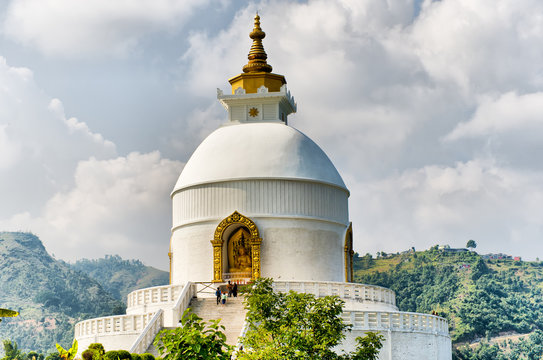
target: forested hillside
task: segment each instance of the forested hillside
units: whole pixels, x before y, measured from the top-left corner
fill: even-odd
[[[17,341],[19,347],[27,350],[52,351],[57,341],[69,347],[73,336],[73,324],[78,320],[95,316],[108,315],[124,312],[124,305],[107,292],[94,280],[87,275],[73,269],[66,263],[54,259],[46,251],[40,240],[34,234],[21,233],[0,232],[0,307],[20,311],[19,317],[4,319],[0,325],[0,339],[9,339]]]
[[[91,260],[87,259],[78,260],[72,267],[88,275],[100,283],[104,289],[110,293],[117,299],[126,302],[126,295],[133,290],[155,286],[164,285],[169,283],[169,273],[152,267],[146,266],[139,260],[123,260],[119,255],[106,255],[105,258]]]
[[[490,339],[495,336],[507,334],[525,334],[543,329],[542,283],[543,275],[543,263],[508,260],[485,260],[475,252],[452,252],[438,249],[437,246],[429,250],[418,252],[412,251],[401,254],[386,255],[375,258],[368,254],[362,257],[357,256],[355,260],[355,281],[388,287],[395,291],[397,296],[397,304],[402,311],[430,313],[435,311],[449,320],[453,344],[457,345],[481,339]],[[486,357],[472,357],[468,354],[462,359],[482,359]],[[532,337],[535,342],[541,337],[535,332]],[[495,353],[493,359],[498,359]]]
[[[12,340],[24,351],[37,351],[44,354],[55,350],[55,343],[59,343],[66,348],[70,347],[73,337],[73,326],[78,320],[124,313],[125,305],[120,300],[126,301],[125,294],[135,289],[168,283],[168,273],[144,265],[139,261],[122,259],[118,256],[109,256],[103,259],[93,260],[81,260],[72,265],[55,259],[49,255],[38,237],[32,234],[17,232],[0,232],[0,307],[20,311],[20,316],[13,318],[5,318],[0,324],[0,340]]]

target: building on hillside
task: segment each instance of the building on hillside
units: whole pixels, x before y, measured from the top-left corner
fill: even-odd
[[[488,260],[511,260],[514,258],[510,255],[509,255],[501,253],[496,254],[491,253],[487,254],[481,255],[482,258]]]
[[[355,346],[355,338],[367,331],[379,331],[386,339],[379,358],[410,360],[451,360],[451,343],[446,320],[438,316],[397,311],[394,291],[377,286],[353,283],[353,233],[348,211],[349,191],[330,159],[312,140],[288,124],[288,116],[297,111],[296,103],[287,88],[285,76],[272,73],[262,43],[265,34],[260,27],[258,14],[250,37],[253,41],[243,73],[228,80],[233,87],[230,95],[218,90],[217,98],[227,111],[227,121],[205,139],[195,151],[180,175],[171,195],[173,206],[173,220],[169,254],[170,262],[170,285],[138,290],[128,294],[126,315],[84,320],[75,325],[75,336],[82,352],[90,343],[101,342],[107,350],[124,349],[139,353],[153,350],[151,343],[160,329],[176,326],[184,310],[189,307],[204,319],[219,317],[226,328],[228,342],[235,344],[243,328],[244,312],[239,300],[231,302],[225,307],[216,307],[213,289],[230,281],[243,282],[262,277],[273,278],[276,291],[295,291],[312,293],[317,296],[336,295],[345,301],[344,320],[354,326],[341,347],[350,350]]]

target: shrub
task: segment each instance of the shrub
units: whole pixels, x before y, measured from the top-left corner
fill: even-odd
[[[141,360],[155,360],[155,356],[152,354],[148,353],[144,353],[139,356],[141,356]]]

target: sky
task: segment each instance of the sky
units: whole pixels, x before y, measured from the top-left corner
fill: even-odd
[[[310,137],[330,156],[350,191],[350,218],[353,223],[355,251],[360,253],[397,252],[414,247],[421,251],[437,244],[461,247],[474,238],[479,253],[501,252],[533,260],[543,257],[543,6],[542,0],[338,0],[304,1],[104,0],[5,0],[0,3],[0,231],[31,231],[40,237],[49,252],[66,261],[116,254],[167,270],[171,218],[170,192],[195,147],[227,118],[216,98],[216,87],[229,92],[227,79],[240,73],[247,60],[254,14],[258,10],[266,37],[263,42],[274,72],[284,75],[299,108],[288,123]]]

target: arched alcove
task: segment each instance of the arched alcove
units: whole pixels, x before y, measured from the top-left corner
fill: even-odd
[[[214,238],[211,242],[213,247],[213,282],[225,282],[225,275],[231,276],[235,275],[249,278],[253,280],[260,277],[260,247],[262,239],[260,238],[258,228],[254,222],[249,218],[236,211],[220,222],[215,231]]]

